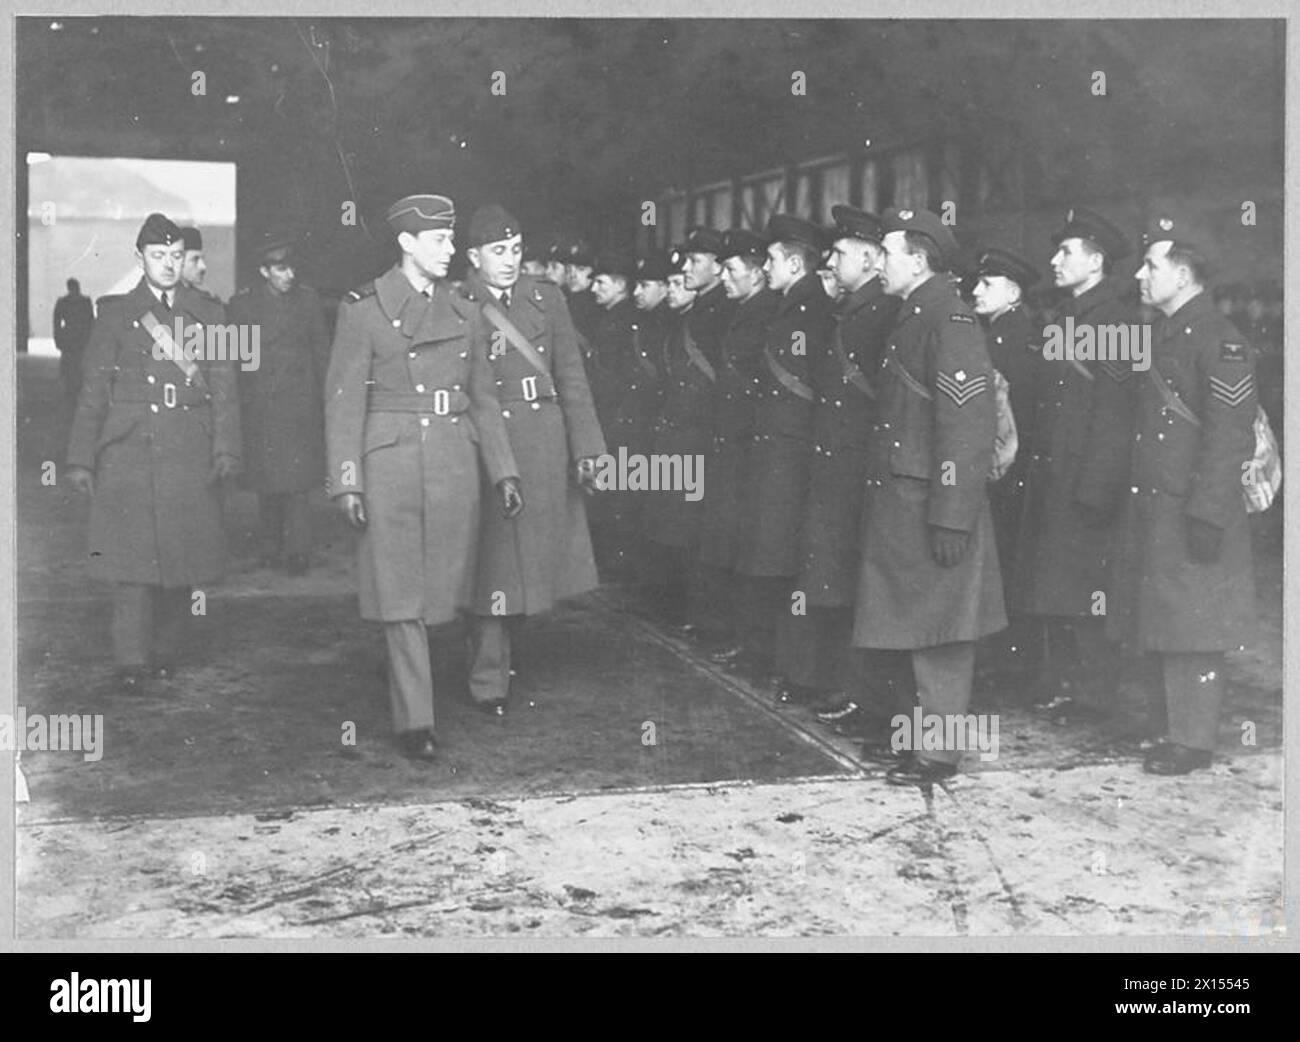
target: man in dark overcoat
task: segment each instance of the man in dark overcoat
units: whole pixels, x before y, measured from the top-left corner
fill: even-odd
[[[327,489],[360,536],[358,577],[362,618],[383,622],[388,654],[388,683],[394,729],[405,754],[418,759],[436,759],[434,699],[427,627],[450,621],[472,604],[481,524],[481,480],[495,490],[494,508],[513,518],[523,509],[518,472],[502,417],[489,357],[489,334],[479,305],[462,297],[445,279],[454,250],[454,206],[447,197],[429,194],[404,197],[385,213],[402,253],[399,262],[375,280],[349,293],[341,304],[326,384]]]
[[[939,216],[929,211],[891,208],[884,215],[883,290],[901,299],[897,322],[876,373],[877,411],[867,437],[860,577],[852,643],[862,648],[909,652],[921,711],[945,722],[964,717],[970,698],[976,640],[1006,625],[998,562],[986,489],[996,430],[995,383],[982,329],[945,274],[957,250],[954,238]],[[942,748],[917,748],[920,742],[899,745],[906,754],[887,776],[891,782],[925,784],[955,774],[962,751],[944,741]],[[868,736],[866,745],[879,746],[879,736]]]
[[[298,283],[293,239],[272,235],[261,246],[258,286],[235,295],[227,307],[232,322],[258,329],[260,349],[257,367],[238,370],[243,437],[245,485],[259,497],[265,557],[273,567],[283,562],[292,576],[307,572],[311,542],[309,493],[324,486],[325,475],[323,402],[330,347],[324,309],[315,291]]]
[[[207,356],[205,330],[226,322],[221,306],[180,283],[184,249],[180,229],[162,214],[150,214],[137,237],[136,252],[144,277],[125,295],[103,297],[85,354],[84,378],[73,422],[67,457],[69,483],[76,490],[90,495],[89,575],[113,583],[112,637],[118,684],[125,692],[140,690],[151,668],[164,672],[182,653],[184,621],[192,614],[191,588],[219,580],[225,565],[221,480],[237,471],[240,458],[239,412],[232,361]]]
[[[1224,691],[1224,652],[1241,648],[1254,632],[1255,616],[1252,551],[1242,487],[1257,478],[1251,465],[1255,449],[1254,424],[1258,403],[1252,350],[1236,328],[1219,312],[1206,288],[1213,258],[1214,242],[1203,226],[1179,213],[1159,212],[1149,224],[1143,264],[1137,274],[1142,302],[1159,310],[1149,370],[1135,376],[1138,404],[1132,464],[1113,573],[1115,601],[1107,620],[1113,639],[1158,658],[1168,727],[1167,740],[1148,753],[1144,766],[1149,773],[1178,775],[1209,766],[1215,746]]]
[[[1032,449],[1025,463],[1024,511],[1011,596],[1013,611],[1037,618],[1047,637],[1039,657],[1043,707],[1053,713],[1106,711],[1114,701],[1119,657],[1105,637],[1108,559],[1129,463],[1133,416],[1130,382],[1136,375],[1129,361],[1048,357],[1045,350],[1033,422]],[[1070,294],[1050,321],[1064,332],[1070,328],[1134,327],[1139,317],[1127,298],[1129,285],[1112,275],[1112,265],[1131,251],[1127,237],[1110,219],[1078,206],[1067,213],[1064,225],[1052,238],[1057,247],[1050,264],[1056,286]]]
[[[481,310],[488,329],[487,352],[500,409],[522,483],[528,491],[528,510],[510,520],[491,510],[484,515],[472,609],[470,694],[483,712],[501,716],[507,711],[512,671],[512,637],[524,618],[547,612],[558,600],[592,590],[598,583],[582,488],[594,489],[596,458],[606,452],[577,339],[559,288],[520,273],[523,228],[501,205],[478,208],[469,223],[467,252],[471,268],[460,293]]]

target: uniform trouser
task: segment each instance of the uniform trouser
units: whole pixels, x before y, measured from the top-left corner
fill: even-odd
[[[508,696],[513,638],[522,624],[524,615],[496,616],[473,615],[470,624],[471,661],[469,671],[469,689],[474,702],[504,701]]]
[[[112,637],[115,664],[122,667],[144,666],[154,661],[156,651],[164,659],[176,656],[182,643],[185,626],[190,616],[192,591],[190,587],[165,588],[157,585],[130,583],[115,583],[113,588]]]
[[[1172,742],[1198,750],[1212,751],[1216,744],[1221,706],[1224,696],[1224,655],[1220,652],[1166,652],[1161,655],[1168,723],[1168,737]]]
[[[934,647],[915,649],[910,653],[917,686],[917,697],[924,715],[933,714],[943,718],[954,715],[965,715],[969,706],[973,676],[975,646],[973,642],[954,642]],[[954,764],[960,761],[962,750],[958,749],[917,750],[917,760]]]
[[[399,732],[434,728],[435,721],[434,712],[432,676],[427,630],[423,622],[419,619],[384,622],[384,629],[388,653],[388,685],[394,731]]]
[[[311,543],[310,515],[307,492],[299,493],[264,493],[259,495],[259,503],[264,535],[271,552],[295,556],[308,554]]]
[[[788,611],[782,615],[776,634],[776,664],[778,672],[792,682],[808,687],[826,690],[846,690],[850,684],[852,669],[849,646],[853,625],[854,608],[850,607],[808,607],[805,615],[795,615]]]
[[[759,658],[768,659],[773,657],[776,635],[784,615],[790,614],[790,594],[793,589],[794,577],[766,577],[740,576],[738,586],[739,619],[742,632],[741,642],[746,651]]]
[[[867,733],[879,735],[889,730],[894,716],[898,713],[910,714],[916,703],[916,681],[913,669],[912,653],[908,651],[852,648],[850,652],[850,666],[853,671],[849,690],[864,712]]]

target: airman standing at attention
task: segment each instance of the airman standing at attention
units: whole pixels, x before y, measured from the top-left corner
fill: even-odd
[[[1129,382],[1138,375],[1129,361],[1049,358],[1044,350],[1040,386],[1033,421],[1033,448],[1026,461],[1023,517],[1011,598],[1013,611],[1037,618],[1047,637],[1040,659],[1043,709],[1060,714],[1105,712],[1113,705],[1118,679],[1119,654],[1106,640],[1107,571],[1115,520],[1122,505],[1132,442],[1133,402]],[[1123,232],[1104,216],[1082,208],[1073,208],[1053,240],[1057,248],[1050,263],[1056,285],[1071,294],[1050,321],[1063,332],[1090,328],[1099,344],[1101,329],[1136,327],[1139,315],[1126,298],[1128,287],[1111,275],[1112,265],[1131,251]]]
[[[964,717],[970,700],[975,641],[1007,624],[986,488],[996,433],[995,380],[983,333],[975,317],[944,274],[956,252],[956,241],[939,216],[929,211],[891,208],[884,215],[883,290],[902,302],[876,378],[877,410],[867,438],[860,578],[852,643],[861,648],[908,653],[923,714],[945,720]],[[891,783],[924,785],[956,773],[961,749],[903,748],[896,753],[884,734],[867,734],[863,755],[896,760],[887,777]]]
[[[496,491],[496,507],[509,519],[523,510],[518,471],[504,424],[488,354],[490,334],[480,307],[452,290],[445,280],[454,251],[454,208],[451,199],[437,195],[412,195],[395,202],[385,215],[401,249],[400,261],[377,279],[350,293],[341,305],[326,385],[327,488],[359,535],[359,575],[361,617],[383,622],[388,651],[388,681],[394,728],[404,752],[415,759],[436,759],[434,702],[427,627],[449,621],[472,602],[479,542],[481,474]]]
[[[1168,726],[1168,738],[1149,753],[1143,766],[1148,773],[1177,776],[1210,765],[1215,747],[1225,683],[1224,651],[1240,648],[1254,631],[1255,609],[1251,538],[1242,490],[1259,477],[1252,468],[1258,403],[1252,351],[1236,329],[1220,314],[1206,288],[1212,269],[1212,238],[1202,227],[1178,214],[1161,211],[1147,226],[1145,260],[1137,274],[1142,302],[1157,309],[1161,316],[1154,334],[1150,369],[1135,376],[1138,405],[1129,493],[1120,525],[1121,540],[1112,571],[1116,604],[1106,620],[1113,639],[1158,658]]]

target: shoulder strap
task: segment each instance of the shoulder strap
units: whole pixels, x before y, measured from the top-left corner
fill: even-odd
[[[773,356],[769,347],[765,346],[763,350],[763,355],[765,362],[775,378],[788,390],[799,397],[812,402],[815,396],[811,388],[797,377],[782,366]]]
[[[707,377],[710,382],[716,382],[716,374],[712,365],[700,350],[692,337],[689,327],[689,322],[683,319],[682,325],[683,337],[683,346],[689,360]]]
[[[1077,371],[1089,381],[1095,381],[1095,375],[1089,369],[1076,359],[1071,358],[1067,360]]]
[[[1155,367],[1151,365],[1147,370],[1149,376],[1167,406],[1186,421],[1198,428],[1202,426],[1201,421],[1183,401],[1179,395],[1166,382]]]
[[[167,359],[177,366],[187,379],[199,385],[203,384],[202,375],[196,362],[185,357],[183,352],[175,342],[170,330],[160,322],[150,309],[139,319],[142,326],[160,348]]]
[[[549,376],[549,371],[533,346],[497,307],[493,302],[488,301],[483,304],[483,313],[489,320],[539,373]]]
[[[832,347],[842,367],[844,380],[853,385],[869,399],[876,399],[876,393],[859,366],[849,358],[843,344],[841,326],[838,321],[834,326],[832,333]]]
[[[922,384],[899,362],[891,352],[887,360],[887,365],[901,380],[910,390],[926,400],[932,400],[934,395]]]

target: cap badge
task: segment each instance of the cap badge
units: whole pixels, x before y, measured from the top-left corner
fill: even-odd
[[[904,221],[909,221],[913,219],[915,215],[913,211],[909,209],[901,209],[898,213],[899,218]]]
[[[1162,231],[1171,231],[1173,228],[1173,221],[1167,217],[1159,218],[1158,225]]]
[[[1066,219],[1067,224],[1074,222],[1074,216],[1075,212],[1073,208],[1067,210]]]

